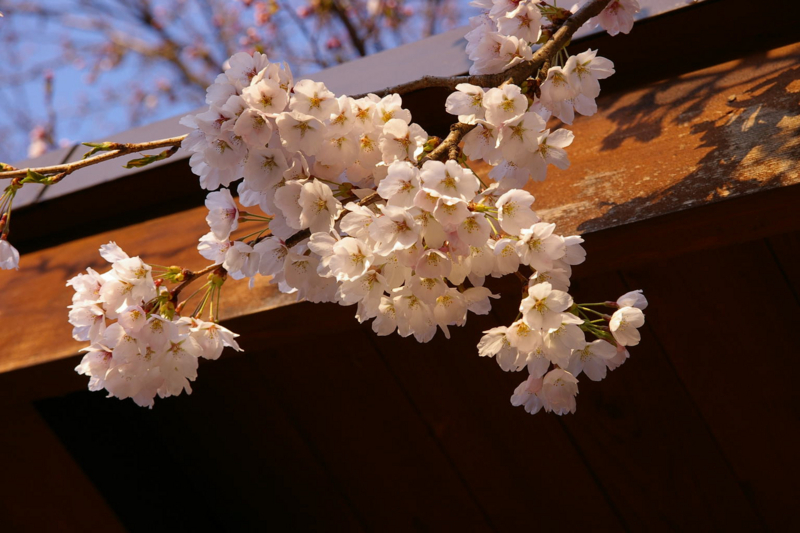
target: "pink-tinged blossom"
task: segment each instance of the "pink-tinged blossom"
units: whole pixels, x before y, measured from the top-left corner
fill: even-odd
[[[379,143],[382,155],[383,162],[387,165],[396,160],[414,160],[418,154],[422,152],[422,147],[427,140],[427,134],[421,127],[416,124],[408,124],[404,121],[400,119],[395,118],[388,121],[383,127],[383,134],[381,135]]]
[[[619,307],[635,307],[641,310],[647,309],[648,302],[644,295],[642,290],[635,290],[625,294],[618,298],[616,302]]]
[[[378,244],[375,249],[378,254],[385,254],[397,250],[408,248],[417,242],[419,238],[419,229],[410,214],[403,208],[388,206],[383,209],[383,215],[369,225],[369,237]]]
[[[570,313],[561,313],[561,325],[555,328],[551,328],[544,336],[543,351],[549,360],[563,368],[567,367],[569,363],[571,354],[573,350],[583,349],[586,344],[585,335],[578,325],[583,323],[583,320]]]
[[[572,144],[575,135],[570,131],[562,128],[552,132],[549,129],[544,131],[538,140],[538,148],[537,155],[543,160],[545,164],[551,164],[562,170],[568,169],[570,163],[566,151],[563,149]]]
[[[614,36],[620,33],[628,34],[632,28],[634,23],[634,15],[640,11],[638,0],[612,0],[601,13],[589,22],[594,22],[605,30],[611,35]]]
[[[437,161],[427,161],[420,172],[420,179],[425,190],[433,195],[446,199],[461,200],[467,203],[473,199],[480,186],[478,179],[472,172],[461,167],[456,161],[449,160],[444,163]]]
[[[478,125],[464,136],[464,142],[463,151],[470,159],[477,160],[481,159],[490,164],[494,165],[500,163],[501,154],[500,150],[497,146],[498,136],[498,127],[489,123],[484,120],[476,119],[474,123]]]
[[[457,234],[460,240],[471,247],[477,247],[484,246],[488,240],[491,232],[491,227],[485,216],[481,213],[472,213],[457,225]]]
[[[450,94],[447,99],[445,104],[445,108],[448,113],[458,116],[458,121],[467,124],[474,124],[477,119],[483,119],[485,114],[485,109],[483,106],[484,90],[480,87],[470,84],[464,83],[456,85],[456,91]]]
[[[513,235],[519,235],[523,228],[529,228],[539,222],[539,218],[531,208],[532,205],[535,200],[534,196],[526,191],[517,189],[513,189],[499,196],[496,205],[498,212],[498,218],[501,228],[507,233]]]
[[[244,52],[240,52],[233,55],[226,63],[225,74],[231,84],[238,89],[241,90],[249,85],[253,79],[261,71],[269,66],[268,55],[257,52],[251,54]]]
[[[234,135],[243,138],[247,145],[253,147],[264,146],[268,143],[273,133],[273,128],[272,123],[268,120],[259,112],[251,108],[244,110],[237,120],[233,130]]]
[[[548,270],[553,269],[554,261],[564,256],[566,250],[563,238],[554,234],[555,225],[541,222],[520,231],[520,240],[515,244],[522,263],[526,264],[537,270]]]
[[[420,189],[419,170],[409,162],[405,161],[395,161],[389,165],[387,176],[378,185],[377,192],[380,196],[388,201],[387,204],[407,208],[413,206],[415,196]]]
[[[544,377],[543,381],[542,388],[539,394],[543,401],[545,410],[559,415],[563,415],[569,413],[574,413],[576,409],[576,401],[575,397],[578,393],[578,381],[571,373],[559,368],[551,371]]]
[[[512,9],[497,17],[497,23],[500,33],[512,36],[517,37],[529,43],[537,43],[541,34],[541,13],[536,5],[538,0],[534,1],[519,1],[515,7],[514,2],[510,2]]]
[[[239,335],[216,323],[212,322],[207,322],[197,319],[187,319],[190,325],[190,336],[197,344],[201,350],[198,354],[207,359],[213,360],[218,359],[222,352],[224,347],[230,347],[237,351],[242,351],[235,339]]]
[[[242,94],[243,99],[253,110],[268,116],[272,117],[285,110],[289,100],[287,93],[279,85],[275,80],[263,79],[243,89]]]
[[[618,343],[624,346],[634,346],[639,344],[641,338],[638,329],[645,323],[645,318],[641,309],[634,307],[622,307],[613,314],[609,324],[610,331]]]
[[[438,250],[430,249],[423,253],[416,264],[415,269],[417,275],[429,278],[447,277],[450,273],[452,266],[452,262],[445,254]]]
[[[606,377],[609,360],[613,359],[617,354],[617,350],[615,346],[604,340],[599,339],[587,344],[584,348],[574,350],[571,356],[567,370],[576,377],[583,371],[592,381],[600,381]]]
[[[516,241],[506,238],[497,241],[494,247],[494,254],[496,261],[496,274],[501,275],[509,274],[518,270],[520,263],[520,259],[516,247]]]
[[[302,113],[298,111],[293,111],[290,113],[283,112],[277,117],[276,121],[284,148],[290,152],[294,152],[301,151],[308,156],[312,156],[316,154],[324,138],[324,126],[322,122],[313,116]]]
[[[245,163],[243,175],[249,189],[253,191],[267,191],[271,188],[274,188],[283,178],[285,172],[290,168],[282,149],[259,147],[252,147],[249,152],[247,162]]]
[[[301,80],[294,85],[293,95],[290,100],[289,105],[290,109],[303,114],[312,116],[322,121],[328,120],[331,115],[339,112],[339,106],[335,96],[332,92],[327,89],[323,83],[309,80]]]
[[[562,313],[571,307],[573,303],[572,297],[565,292],[552,289],[551,283],[544,282],[533,286],[529,288],[527,297],[523,299],[520,305],[520,310],[526,323],[533,329],[542,329],[546,331],[558,328],[562,325]]]
[[[308,228],[313,232],[325,232],[331,230],[341,208],[341,204],[334,196],[329,186],[315,179],[304,184],[299,196],[299,203],[301,207],[300,224],[302,228]]]
[[[541,346],[543,341],[543,336],[540,328],[532,326],[524,319],[517,320],[509,326],[507,333],[507,337],[512,346],[513,346],[523,354],[531,353]],[[519,361],[517,370],[521,369],[525,364],[525,358]]]
[[[218,191],[212,192],[207,195],[205,202],[206,207],[209,211],[206,220],[213,234],[220,240],[225,240],[229,238],[232,231],[238,229],[239,219],[239,214],[238,209],[228,189],[224,188]]]
[[[203,257],[212,261],[216,264],[220,264],[225,260],[228,250],[232,245],[231,241],[227,239],[219,240],[213,232],[209,232],[209,233],[200,238],[197,248],[199,252]]]
[[[526,412],[530,414],[535,414],[540,411],[543,406],[542,400],[538,395],[542,388],[543,382],[542,377],[536,378],[531,374],[527,380],[521,383],[515,390],[511,398],[511,404],[514,406],[523,406]]]
[[[508,160],[523,162],[528,160],[529,154],[536,151],[539,146],[539,137],[545,129],[545,122],[538,113],[528,112],[504,121],[499,129],[498,145],[504,157]]]
[[[19,253],[16,248],[9,243],[5,238],[0,238],[0,269],[8,270],[13,269],[19,269]]]
[[[223,266],[229,273],[231,277],[236,280],[254,277],[259,270],[260,254],[254,250],[253,246],[241,241],[234,241],[232,246],[228,250]]]
[[[597,98],[600,93],[600,85],[598,80],[608,78],[615,72],[613,63],[608,59],[601,57],[597,57],[597,50],[588,50],[576,55],[574,61],[567,70],[567,74],[570,78],[570,83],[573,87],[578,88],[579,92],[585,96],[592,99]]]
[[[497,127],[504,122],[520,115],[526,112],[528,105],[528,101],[526,96],[522,94],[519,86],[512,84],[508,84],[501,87],[488,89],[483,99],[483,104],[486,109],[485,116],[486,121]]]
[[[606,360],[606,364],[609,370],[614,370],[623,364],[631,356],[625,346],[618,344],[616,347],[616,352],[614,356]]]
[[[374,123],[378,128],[382,128],[390,121],[396,119],[408,124],[411,122],[411,114],[409,110],[402,108],[402,97],[398,94],[391,94],[384,97],[376,102],[373,117]]]

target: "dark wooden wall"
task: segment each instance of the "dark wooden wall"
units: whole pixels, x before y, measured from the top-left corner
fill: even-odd
[[[652,20],[628,37],[593,43],[618,63],[620,74],[610,81],[627,91],[607,95],[599,115],[575,123],[582,143],[571,152],[573,167],[533,192],[566,231],[588,231],[589,262],[575,269],[574,294],[581,301],[597,301],[643,287],[651,303],[641,345],[632,349],[632,358],[600,384],[582,378],[575,416],[530,415],[508,403],[512,391],[525,375],[503,373],[493,360],[478,358],[475,346],[483,330],[514,319],[516,287],[498,286],[506,294],[489,317],[470,317],[467,327],[423,346],[398,336],[378,337],[354,321],[350,308],[287,303],[264,287],[231,286],[225,324],[241,334],[245,353],[202,364],[193,395],[159,401],[151,412],[86,390],[86,379],[71,371],[78,361],[64,318],[69,296],[63,281],[94,260],[97,245],[114,238],[126,248],[194,267],[197,254],[185,243],[205,231],[200,196],[136,197],[143,185],[168,179],[194,183],[184,163],[177,163],[28,209],[29,235],[21,232],[24,264],[17,277],[0,279],[0,295],[15,304],[0,310],[0,531],[249,531],[256,530],[477,531],[554,530],[663,531],[798,531],[800,524],[794,505],[799,497],[800,396],[795,385],[800,359],[795,327],[800,315],[800,175],[798,171],[796,46],[768,52],[768,48],[797,40],[795,17],[778,16],[768,24],[750,24],[752,2],[730,0],[702,3],[678,21]],[[81,210],[114,191],[133,200],[118,214]],[[637,89],[635,83],[746,55],[746,59]],[[727,137],[738,115],[762,120],[749,135]],[[606,188],[576,205],[572,192],[601,181]],[[690,39],[694,30],[711,32],[703,55]],[[750,110],[762,107],[786,122],[772,123]],[[766,154],[754,164],[744,165],[747,154]],[[657,46],[682,31],[669,50]],[[162,229],[185,227],[183,236]]]
[[[470,317],[468,329],[456,329],[450,343],[439,336],[426,346],[396,336],[379,337],[353,320],[350,308],[301,304],[233,320],[229,326],[242,333],[245,352],[202,365],[193,396],[161,400],[151,412],[86,390],[34,402],[35,409],[6,409],[6,430],[32,432],[24,451],[3,448],[6,465],[50,499],[27,504],[31,514],[15,505],[23,496],[7,494],[0,501],[12,505],[0,518],[14,526],[2,530],[28,530],[45,506],[59,515],[47,530],[65,530],[92,520],[101,531],[120,525],[132,531],[277,530],[467,531],[536,529],[662,531],[666,530],[791,531],[800,526],[793,504],[800,495],[800,462],[796,459],[800,405],[794,382],[800,368],[794,325],[800,314],[800,233],[791,233],[720,248],[692,252],[622,270],[581,277],[577,267],[576,297],[584,302],[645,286],[651,303],[641,345],[631,350],[633,357],[599,384],[581,379],[577,413],[573,416],[531,415],[510,405],[509,396],[524,374],[504,374],[494,361],[477,357],[475,345],[483,329],[513,320],[515,302],[508,294],[489,317]]]

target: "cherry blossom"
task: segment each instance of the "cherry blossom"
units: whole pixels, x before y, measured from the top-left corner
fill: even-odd
[[[517,319],[485,331],[477,346],[480,357],[493,357],[504,372],[528,371],[528,378],[516,388],[510,402],[533,414],[543,409],[560,415],[575,412],[579,375],[599,381],[628,358],[627,346],[637,345],[647,301],[639,290],[627,293],[614,302],[578,305],[569,293],[572,268],[587,258],[580,235],[560,235],[555,224],[541,220],[533,208],[534,196],[523,189],[530,180],[545,180],[549,164],[566,170],[574,133],[550,120],[552,116],[570,125],[576,113],[594,114],[601,81],[614,73],[613,64],[592,50],[573,56],[560,52],[520,85],[508,81],[487,87],[460,82],[446,100],[445,110],[473,129],[463,137],[463,146],[434,157],[439,139],[431,137],[413,120],[400,95],[350,97],[333,93],[321,82],[294,79],[288,66],[270,62],[263,54],[235,54],[207,93],[208,109],[180,121],[192,130],[182,144],[191,153],[190,166],[208,192],[206,203],[210,232],[199,238],[198,252],[212,263],[198,312],[181,316],[189,307],[176,295],[190,271],[177,267],[152,267],[109,242],[100,251],[112,268],[102,275],[90,269],[67,282],[76,291],[68,314],[75,338],[91,344],[76,371],[89,376],[89,388],[152,407],[155,398],[191,392],[199,357],[217,359],[226,346],[239,351],[236,335],[211,318],[206,322],[199,316],[209,298],[217,303],[224,276],[254,284],[261,275],[296,299],[353,306],[358,322],[371,321],[375,334],[410,336],[423,343],[466,324],[469,314],[489,314],[495,297],[489,277],[518,276],[523,291]],[[486,12],[472,19],[466,50],[473,62],[471,74],[498,73],[533,57],[532,45],[562,22],[552,14],[566,11],[535,0],[475,0]],[[614,0],[596,20],[611,32],[626,31],[638,4],[633,0]],[[9,268],[19,261],[5,239],[0,239],[0,267]],[[478,159],[490,166],[487,186],[470,167]],[[238,180],[239,202],[249,210],[240,211],[229,189]],[[238,237],[240,219],[247,222],[249,234]],[[611,317],[598,309],[602,306],[616,310]],[[182,283],[171,290],[163,285]]]

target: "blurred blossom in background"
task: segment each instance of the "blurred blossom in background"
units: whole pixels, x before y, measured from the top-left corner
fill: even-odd
[[[211,84],[226,59],[238,51],[265,52],[272,61],[288,61],[296,77],[464,25],[479,10],[463,0],[0,0],[0,81],[0,161],[11,163],[77,142],[102,139],[120,131],[196,109],[204,103],[205,88]],[[643,17],[651,10],[688,4],[693,0],[640,0]]]
[[[75,142],[102,138],[129,128],[190,111],[204,104],[205,88],[212,83],[227,58],[240,51],[267,53],[271,60],[287,61],[296,75],[302,75],[464,25],[478,11],[463,0],[0,0],[0,54],[4,59],[0,65],[0,161],[12,163]]]

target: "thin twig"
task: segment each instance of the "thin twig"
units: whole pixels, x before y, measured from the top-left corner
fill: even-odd
[[[477,126],[476,124],[466,124],[458,122],[450,126],[451,130],[447,137],[433,150],[420,160],[419,166],[430,160],[439,160],[450,155],[450,150],[457,150],[459,144],[465,135]]]
[[[157,148],[172,146],[179,146],[186,135],[141,143],[110,143],[112,149],[98,155],[70,163],[59,165],[26,169],[19,169],[0,172],[0,179],[20,177],[24,177],[30,171],[44,175],[59,175],[63,174],[62,178],[81,168],[130,154]]]
[[[170,291],[171,299],[174,301],[182,290],[198,278],[203,275],[216,270],[221,270],[220,275],[226,272],[223,266],[219,264],[212,264],[196,272],[186,269],[183,270],[184,280],[178,285]]]

